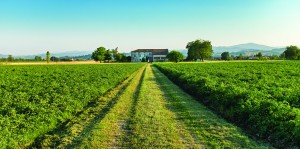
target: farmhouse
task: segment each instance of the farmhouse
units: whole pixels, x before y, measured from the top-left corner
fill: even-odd
[[[167,61],[167,59],[166,57],[168,53],[168,49],[138,49],[131,52],[131,61],[134,62],[140,62],[144,59],[145,61],[154,62],[162,62]]]

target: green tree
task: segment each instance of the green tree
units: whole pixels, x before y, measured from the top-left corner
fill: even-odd
[[[57,57],[53,56],[49,59],[54,62],[58,62],[60,59]]]
[[[296,46],[288,46],[284,52],[284,54],[283,52],[285,58],[291,60],[296,60],[300,58],[300,51],[298,47]]]
[[[254,56],[256,56],[260,59],[258,60],[262,60],[263,58],[263,56],[261,52],[260,52],[256,55]]]
[[[176,62],[177,63],[183,60],[183,56],[184,57],[182,53],[178,51],[170,51],[172,52],[168,53],[166,57],[167,57],[169,61]]]
[[[126,56],[127,62],[131,62],[132,57],[131,56],[127,56],[127,58]]]
[[[124,56],[126,55],[119,53],[115,55],[115,59],[117,62],[121,62],[125,59],[122,57],[126,57]]]
[[[141,60],[141,62],[146,62],[146,58],[144,56]]]
[[[242,60],[243,59],[243,55],[241,53],[238,57],[237,55],[237,60]]]
[[[35,58],[35,61],[42,61],[42,57],[40,56],[35,56],[34,60]]]
[[[12,62],[14,59],[15,58],[11,55],[8,55],[7,61],[10,62]]]
[[[118,55],[119,56],[121,56],[117,54],[119,54],[118,50],[118,46],[117,48],[111,50],[113,59],[116,60]]]
[[[221,59],[224,60],[230,60],[231,57],[230,56],[229,52],[223,52],[221,55]]]
[[[100,64],[102,60],[103,62],[105,59],[106,48],[102,47],[100,47],[96,49],[92,54],[91,58],[95,60],[96,61],[100,61]]]
[[[104,55],[105,59],[105,60],[109,62],[111,59],[112,61],[112,53],[109,49],[107,50],[106,51]]]
[[[280,58],[276,55],[273,55],[272,58],[274,60],[278,60]]]
[[[48,64],[50,61],[50,52],[48,50],[46,54],[46,60]]]
[[[210,41],[204,40],[194,40],[196,41],[189,42],[186,47],[188,50],[188,55],[187,59],[190,60],[201,59],[199,60],[204,61],[205,58],[210,58],[212,55],[213,51],[212,46]]]

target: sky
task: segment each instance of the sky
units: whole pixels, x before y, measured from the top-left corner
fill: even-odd
[[[210,40],[214,46],[226,46],[252,42],[276,47],[281,46],[296,45],[300,45],[300,0],[0,0],[0,54],[27,55],[44,53],[49,50],[51,52],[80,51],[93,51],[98,47],[103,46],[110,49],[118,47],[120,52],[128,52],[135,49],[144,48],[154,48],[185,49],[186,44],[191,41],[198,39]]]

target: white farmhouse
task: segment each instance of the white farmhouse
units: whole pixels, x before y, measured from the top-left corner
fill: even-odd
[[[140,62],[144,59],[145,61],[154,62],[162,62],[167,61],[167,59],[166,57],[169,52],[168,53],[168,49],[138,49],[131,52],[131,61],[134,62]]]

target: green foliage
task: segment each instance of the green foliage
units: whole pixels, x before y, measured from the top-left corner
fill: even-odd
[[[146,62],[146,58],[144,56],[141,61],[142,62]]]
[[[100,61],[100,63],[105,60],[106,48],[102,47],[100,47],[96,49],[92,54],[92,59],[94,59],[96,61]]]
[[[300,49],[296,46],[290,46],[286,47],[286,49],[283,54],[286,59],[291,60],[299,60],[300,58]]]
[[[229,54],[229,52],[223,52],[221,55],[221,59],[224,60],[230,60],[231,58]]]
[[[194,40],[196,41],[189,42],[186,47],[188,50],[188,55],[187,59],[190,60],[200,59],[200,60],[204,61],[205,58],[210,58],[212,55],[213,51],[212,46],[210,41],[204,40]]]
[[[223,116],[239,125],[248,129],[252,134],[265,139],[269,141],[279,148],[283,148],[296,146],[300,147],[300,78],[300,62],[288,62],[274,62],[256,63],[252,62],[244,63],[225,63],[189,64],[154,64],[173,81],[192,95],[199,97],[201,101]]]
[[[1,127],[0,135],[1,141],[0,148],[17,148],[31,142],[38,137],[52,130],[62,123],[73,118],[76,114],[84,109],[87,105],[92,103],[105,93],[119,84],[134,72],[141,68],[144,64],[118,64],[114,65],[55,65],[13,66],[0,66],[0,129]]]
[[[50,61],[50,52],[48,50],[46,54],[46,60],[48,64]]]
[[[104,55],[105,59],[105,61],[106,61],[110,62],[108,61],[112,60],[112,53],[109,49],[107,50],[106,51]]]
[[[235,58],[238,60],[243,60],[243,55],[241,54]]]
[[[168,53],[167,57],[169,61],[176,62],[176,63],[182,61],[184,56],[183,55],[181,52],[177,51],[170,51],[172,52]]]
[[[40,56],[35,56],[34,60],[37,61],[42,61],[42,57]]]
[[[126,58],[124,54],[118,53],[115,55],[115,59],[117,62],[126,62]],[[125,57],[125,59],[124,58]],[[125,61],[124,61],[125,60]]]
[[[279,60],[279,56],[275,55],[274,55],[270,58],[273,60]]]
[[[7,61],[10,62],[12,62],[14,59],[15,58],[11,55],[8,55]]]
[[[116,48],[111,50],[112,56],[113,59],[117,61],[116,59],[117,59],[118,54],[120,54],[118,51],[118,47]]]

